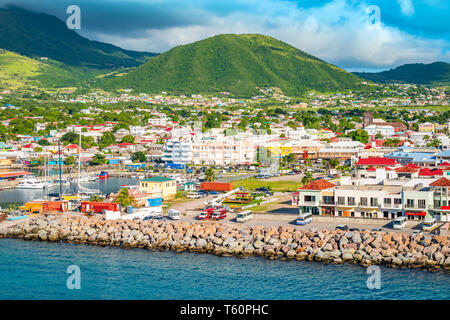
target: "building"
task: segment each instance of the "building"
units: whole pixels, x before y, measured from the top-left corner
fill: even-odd
[[[169,178],[157,176],[150,178],[141,180],[139,183],[139,188],[141,192],[150,194],[161,193],[163,200],[171,200],[175,198],[177,190],[177,185],[176,180]]]
[[[363,115],[363,127],[365,127],[369,126],[373,124],[373,113],[370,111],[365,111]]]
[[[167,163],[182,164],[188,164],[193,161],[192,144],[191,142],[175,141],[168,141],[164,144],[162,156],[161,160]]]
[[[425,122],[427,123],[422,123],[418,125],[418,131],[422,133],[427,133],[434,134],[435,131],[434,124],[429,122]]]
[[[370,136],[375,136],[379,133],[384,137],[389,137],[395,134],[395,130],[394,127],[390,126],[368,125],[370,126],[365,127],[364,129],[368,134]]]

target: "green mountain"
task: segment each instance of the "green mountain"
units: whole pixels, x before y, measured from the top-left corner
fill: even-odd
[[[15,52],[21,55],[34,58],[46,57],[70,66],[78,67],[101,68],[112,69],[110,68],[131,67],[138,66],[156,54],[151,53],[131,51],[122,49],[113,45],[96,41],[92,41],[82,37],[72,30],[69,30],[64,22],[53,16],[41,13],[30,12],[16,7],[11,7],[7,9],[0,9],[0,48]]]
[[[42,60],[26,57],[6,50],[0,49],[0,89],[10,89],[14,90],[18,89],[37,88],[72,87],[81,85],[86,86],[98,76],[104,73],[106,69],[101,69],[69,66],[57,61],[49,59]]]
[[[428,64],[419,63],[413,64],[406,64],[391,70],[375,73],[362,73],[354,72],[354,74],[362,78],[376,82],[387,83],[398,82],[402,83],[425,84],[450,84],[450,64],[443,62],[435,62]]]
[[[341,69],[269,36],[250,34],[241,35],[231,34],[223,34],[186,45],[176,47],[156,57],[139,67],[122,76],[108,79],[102,85],[108,89],[131,88],[141,92],[157,93],[165,90],[171,93],[212,93],[226,91],[241,95],[250,95],[258,92],[257,87],[279,87],[286,95],[301,95],[307,90],[327,91],[354,88],[362,79]]]

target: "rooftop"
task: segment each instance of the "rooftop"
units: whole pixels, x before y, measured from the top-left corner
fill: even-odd
[[[141,181],[150,182],[160,182],[175,181],[175,180],[170,178],[164,177],[153,177],[149,178],[141,180]]]

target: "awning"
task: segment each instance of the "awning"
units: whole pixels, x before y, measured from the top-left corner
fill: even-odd
[[[420,212],[418,213],[414,214],[417,216],[426,216],[426,212]]]
[[[413,212],[407,212],[404,214],[411,216],[415,215],[415,213]]]
[[[450,210],[450,206],[441,206],[441,210]]]

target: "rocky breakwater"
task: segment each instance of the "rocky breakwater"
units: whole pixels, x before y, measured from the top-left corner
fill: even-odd
[[[132,220],[105,221],[100,217],[62,216],[43,216],[31,218],[24,222],[7,228],[0,228],[0,238],[21,238],[25,240],[50,241],[58,241],[106,246],[119,246],[125,248],[139,248],[155,250],[191,251],[226,256],[260,256],[272,259],[291,260],[289,259],[315,261],[338,264],[343,263],[357,263],[365,266],[372,265],[383,265],[395,267],[405,266],[412,268],[442,269],[450,270],[450,242],[448,236],[425,235],[410,235],[400,232],[364,231],[347,232],[339,230],[299,230],[289,226],[281,226],[277,228],[261,226],[248,227],[244,225],[239,225],[208,221],[195,223],[151,220],[147,221]]]

